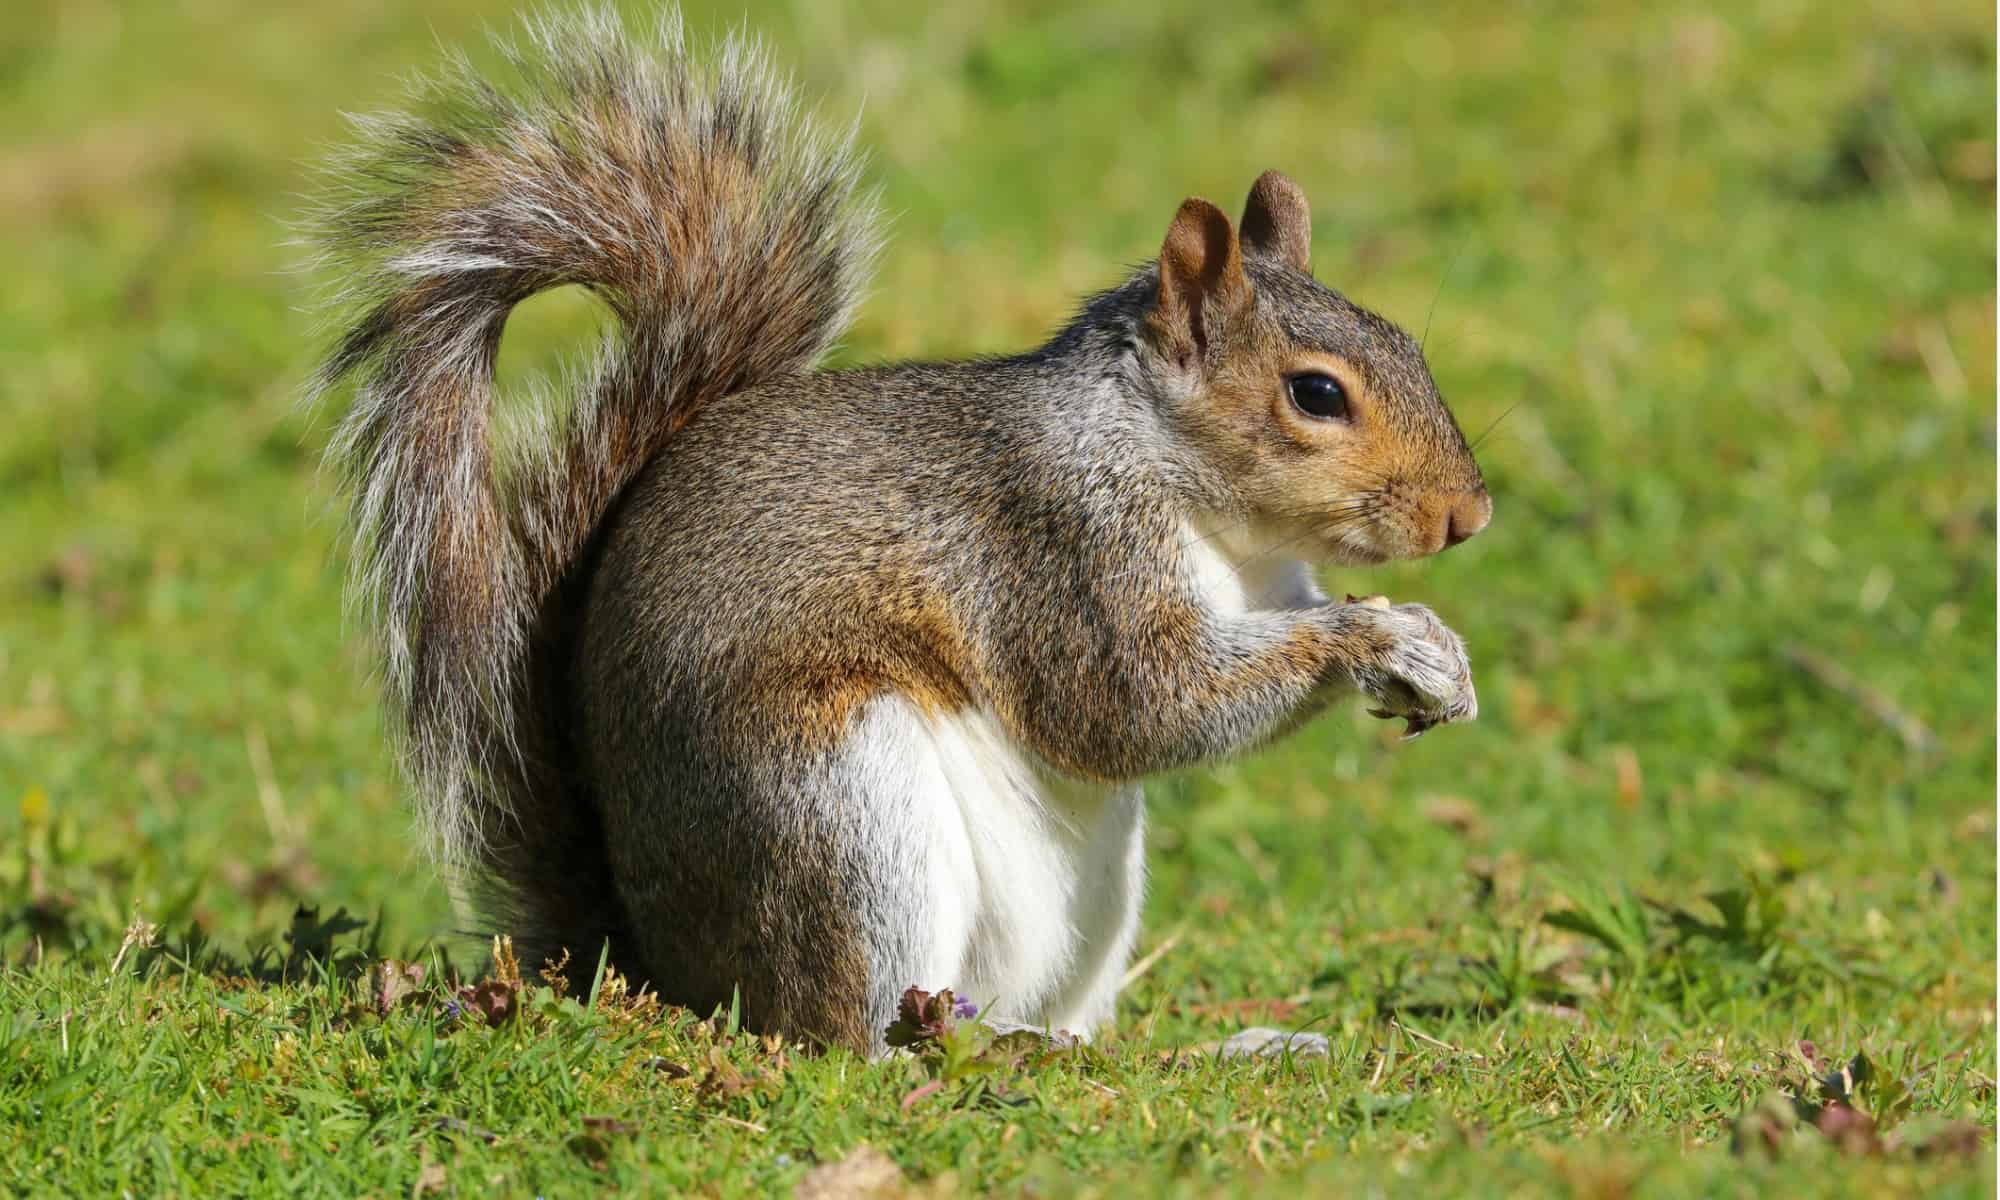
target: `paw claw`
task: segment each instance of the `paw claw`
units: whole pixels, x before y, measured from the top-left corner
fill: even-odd
[[[1387,644],[1361,688],[1375,706],[1366,710],[1377,719],[1402,718],[1405,723],[1400,739],[1414,740],[1439,724],[1471,719],[1476,713],[1476,701],[1463,642],[1424,605],[1409,604],[1373,610],[1382,617]]]

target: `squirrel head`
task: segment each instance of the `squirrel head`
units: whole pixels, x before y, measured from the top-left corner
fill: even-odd
[[[1157,294],[1143,321],[1144,353],[1169,417],[1223,505],[1316,558],[1358,565],[1433,554],[1477,533],[1490,519],[1491,502],[1472,452],[1432,378],[1417,342],[1392,322],[1355,305],[1311,276],[1309,204],[1297,184],[1275,170],[1260,177],[1251,190],[1239,227],[1206,199],[1184,201],[1169,228],[1158,260]]]

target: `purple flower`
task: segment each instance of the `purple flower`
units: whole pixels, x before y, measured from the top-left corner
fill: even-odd
[[[960,1020],[970,1020],[977,1015],[979,1008],[977,1004],[966,998],[955,998],[953,1006],[953,1015]]]

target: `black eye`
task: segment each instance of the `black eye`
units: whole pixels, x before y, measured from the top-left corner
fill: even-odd
[[[1325,374],[1307,373],[1294,376],[1288,381],[1289,393],[1294,404],[1307,415],[1321,419],[1345,419],[1348,415],[1348,402],[1345,390],[1337,380]]]

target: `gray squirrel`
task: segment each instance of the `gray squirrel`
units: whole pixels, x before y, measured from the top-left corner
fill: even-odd
[[[1259,747],[1353,692],[1415,732],[1477,712],[1464,644],[1424,606],[1328,602],[1305,563],[1369,564],[1435,553],[1481,530],[1492,509],[1480,472],[1412,337],[1312,278],[1307,199],[1275,171],[1257,179],[1238,223],[1200,198],[1179,206],[1156,259],[1095,296],[1044,346],[1010,358],[817,370],[857,305],[878,235],[852,142],[822,133],[756,49],[737,39],[697,55],[671,12],[650,36],[597,10],[533,23],[496,86],[460,63],[416,92],[413,114],[363,118],[314,221],[320,247],[341,278],[342,327],[316,385],[358,384],[329,452],[352,498],[356,592],[374,613],[403,765],[435,849],[529,962],[562,959],[586,979],[600,958],[669,1001],[707,1012],[738,997],[746,1027],[877,1054],[905,987],[952,988],[996,1017],[1088,1034],[1109,1020],[1135,938],[1144,883],[1142,780]],[[615,324],[566,407],[495,453],[494,358],[510,309],[530,295],[572,284],[600,297]]]

